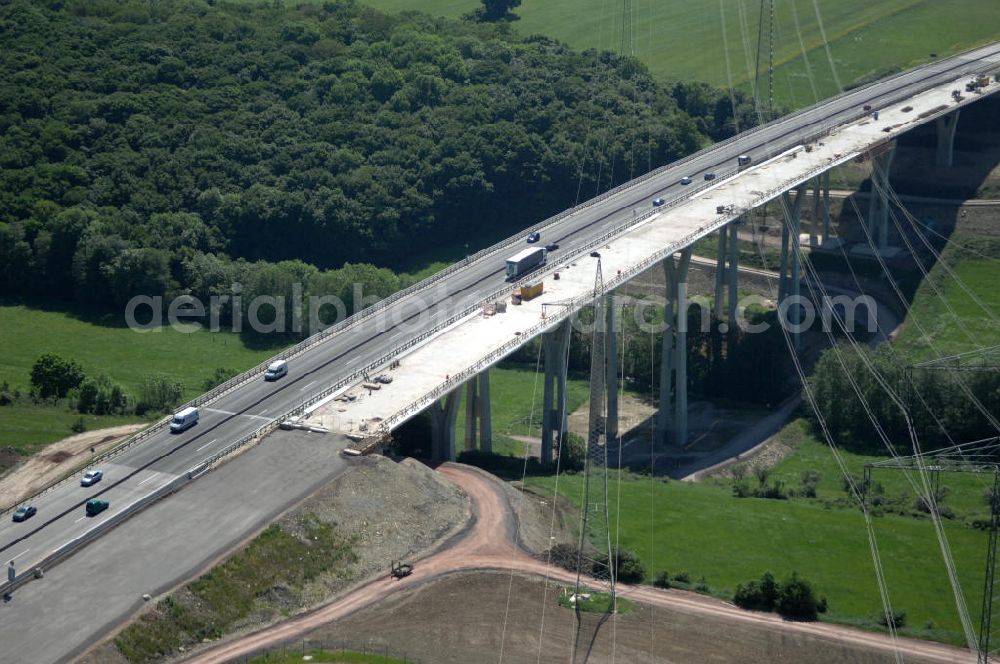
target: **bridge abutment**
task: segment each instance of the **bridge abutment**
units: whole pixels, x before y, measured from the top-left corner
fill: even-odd
[[[567,379],[568,355],[571,327],[568,319],[542,335],[544,358],[544,375],[542,437],[540,448],[540,462],[544,464],[553,463],[553,438],[561,443],[567,428],[566,383]]]

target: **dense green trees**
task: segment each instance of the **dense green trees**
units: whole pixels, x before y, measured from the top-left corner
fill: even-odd
[[[980,372],[910,369],[884,345],[875,350],[844,344],[824,352],[817,363],[810,382],[820,412],[837,443],[852,451],[873,454],[884,454],[888,452],[858,394],[862,396],[892,444],[900,454],[913,454],[912,445],[904,411],[909,413],[921,448],[926,451],[958,442],[967,442],[995,436],[996,431],[982,411],[993,414],[1000,413],[1000,374],[994,371]],[[870,367],[875,369],[897,396],[898,402],[885,390]],[[819,425],[815,414],[811,414],[814,424]]]
[[[779,584],[770,572],[765,572],[759,581],[753,580],[737,585],[734,595],[734,603],[744,609],[768,612],[774,611],[789,619],[813,621],[817,619],[818,614],[827,611],[826,598],[817,598],[811,584],[794,572],[784,581]]]
[[[208,1],[70,0],[48,3],[13,0],[0,6],[4,45],[0,58],[0,295],[73,297],[117,308],[131,296],[215,293],[237,280],[245,284],[282,283],[305,272],[319,295],[348,276],[318,272],[350,263],[398,266],[418,252],[443,244],[479,244],[484,233],[510,232],[700,147],[708,135],[719,136],[735,125],[724,99],[707,88],[661,88],[634,59],[592,52],[577,53],[547,38],[516,38],[505,25],[452,22],[418,15],[386,16],[348,0],[299,4]],[[398,285],[390,276],[368,272],[377,293]],[[697,121],[678,106],[675,95],[701,116]],[[302,261],[318,271],[284,261]]]

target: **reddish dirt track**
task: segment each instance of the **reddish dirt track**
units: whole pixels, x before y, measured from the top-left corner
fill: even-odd
[[[565,583],[575,583],[575,575],[563,569],[549,566],[529,556],[514,543],[515,524],[512,510],[495,478],[475,468],[449,463],[437,469],[466,493],[470,500],[473,517],[469,527],[439,551],[418,562],[411,576],[398,580],[385,577],[360,587],[333,603],[263,630],[222,643],[193,656],[189,661],[203,663],[222,663],[260,650],[270,645],[296,638],[320,626],[338,619],[400,591],[455,573],[486,569],[507,570],[542,576]],[[977,659],[967,651],[942,644],[905,638],[892,639],[888,636],[824,623],[805,623],[784,621],[777,615],[744,611],[719,600],[687,592],[619,584],[618,589],[622,596],[641,603],[703,615],[718,620],[729,620],[757,625],[762,629],[802,634],[821,640],[850,644],[876,652],[892,653],[894,649],[904,660],[912,658],[928,662],[973,662]]]

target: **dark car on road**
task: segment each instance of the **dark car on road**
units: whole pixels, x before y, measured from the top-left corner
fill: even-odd
[[[716,174],[714,172],[704,173],[704,180],[707,181],[711,181],[715,179],[716,178]]]
[[[560,248],[558,243],[548,243],[545,248],[547,252],[552,252]]]
[[[681,178],[680,183],[682,185],[687,185],[691,184],[692,180],[692,178],[688,176],[686,176]]]
[[[35,506],[31,505],[25,505],[20,507],[13,513],[12,520],[15,522],[22,522],[36,514],[37,510]]]
[[[85,510],[88,517],[92,517],[109,508],[109,502],[101,499],[91,499],[86,504]]]
[[[533,232],[527,236],[527,243],[537,243],[540,239],[540,232]]]
[[[103,472],[100,470],[91,470],[84,474],[84,475],[81,479],[81,486],[85,487],[89,487],[101,481],[103,477]]]
[[[652,201],[652,206],[657,207],[664,205],[664,201],[665,202],[663,198],[657,198]]]

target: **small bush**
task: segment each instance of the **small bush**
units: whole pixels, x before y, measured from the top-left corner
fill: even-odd
[[[550,563],[557,566],[572,572],[576,571],[579,558],[577,547],[570,544],[561,543],[551,547],[546,557]]]
[[[209,391],[225,382],[238,373],[233,370],[219,367],[215,369],[212,375],[203,382],[202,387],[204,391]]]
[[[628,550],[618,549],[615,553],[615,569],[618,581],[626,583],[642,583],[646,576],[644,567],[636,554]],[[607,554],[597,556],[593,565],[593,575],[598,578],[605,578],[609,575]]]
[[[667,589],[671,587],[670,579],[667,571],[660,571],[655,577],[653,585],[658,588]]]
[[[906,627],[906,611],[894,611],[891,616],[887,616],[884,614],[880,615],[879,619],[879,623],[883,626],[887,628],[891,627],[895,629]]]
[[[689,572],[683,571],[678,573],[673,576],[673,581],[680,583],[686,584],[690,583],[690,577]]]
[[[86,432],[87,428],[83,417],[79,417],[71,424],[70,429],[73,433],[78,434]]]
[[[777,612],[787,618],[812,621],[817,619],[819,603],[809,582],[800,578],[793,572],[790,578],[781,584],[776,608]]]

